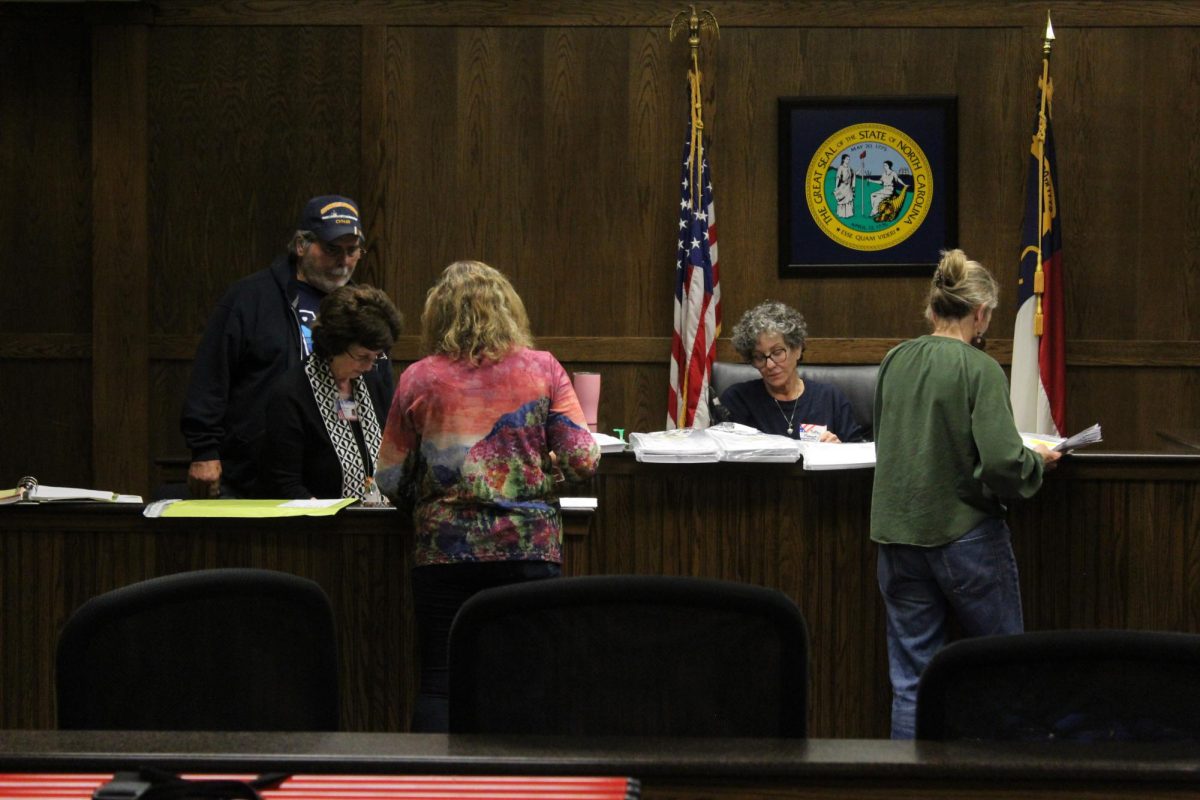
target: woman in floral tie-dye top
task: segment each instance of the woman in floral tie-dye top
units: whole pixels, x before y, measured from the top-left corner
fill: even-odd
[[[380,489],[399,507],[413,509],[415,534],[413,596],[422,656],[421,683],[412,721],[413,731],[445,731],[448,726],[446,651],[450,624],[461,605],[479,589],[560,575],[562,522],[553,502],[557,472],[570,481],[593,475],[600,456],[564,367],[549,353],[532,350],[528,318],[519,296],[502,273],[478,261],[453,262],[427,295],[422,321],[425,346],[432,354],[403,371],[388,416],[375,474]]]

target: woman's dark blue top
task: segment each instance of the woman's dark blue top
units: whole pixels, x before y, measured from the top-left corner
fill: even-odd
[[[793,421],[791,438],[799,438],[802,424],[824,425],[844,442],[862,441],[865,432],[854,419],[851,404],[843,392],[835,385],[804,380],[804,393],[795,401],[776,401],[768,392],[764,381],[760,378],[731,385],[720,397],[720,402],[730,413],[732,421],[751,426],[763,432],[787,436],[789,421]]]

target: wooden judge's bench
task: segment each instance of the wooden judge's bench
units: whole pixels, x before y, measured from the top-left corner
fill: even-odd
[[[342,727],[346,732],[404,732],[415,687],[414,632],[407,575],[410,565],[409,523],[393,510],[346,509],[334,517],[269,520],[145,519],[137,506],[57,505],[0,507],[0,729],[54,728],[54,645],[66,617],[93,595],[151,577],[192,569],[241,566],[282,570],[314,579],[328,592],[334,608],[341,647]],[[868,539],[872,471],[806,472],[799,465],[725,463],[692,465],[643,464],[623,454],[604,457],[598,475],[577,493],[597,496],[598,512],[568,524],[566,572],[571,575],[624,573],[703,576],[779,588],[795,600],[808,621],[811,639],[810,736],[822,738],[885,738],[890,706],[881,605],[875,580],[875,549]],[[1124,628],[1200,632],[1200,456],[1200,451],[1126,454],[1081,452],[1063,461],[1034,500],[1013,504],[1008,515],[1021,574],[1027,629]]]

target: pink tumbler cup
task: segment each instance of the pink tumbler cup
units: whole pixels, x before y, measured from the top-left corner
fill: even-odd
[[[589,429],[594,432],[597,430],[597,419],[601,380],[600,374],[593,372],[575,372],[573,376],[573,385],[586,419]]]

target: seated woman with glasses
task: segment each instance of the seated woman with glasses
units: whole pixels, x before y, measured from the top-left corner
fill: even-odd
[[[818,440],[826,442],[862,441],[864,432],[854,419],[850,402],[841,390],[833,385],[803,380],[798,373],[798,364],[802,360],[807,331],[805,320],[800,312],[780,302],[767,301],[745,312],[733,329],[732,344],[741,357],[758,369],[762,379],[742,382],[729,387],[719,396],[720,404],[728,410],[732,421],[751,426],[761,431],[800,439],[805,432],[814,434],[823,425]]]
[[[375,467],[391,397],[380,393],[383,383],[390,387],[393,381],[365,381],[362,376],[372,370],[391,370],[387,354],[401,330],[401,316],[383,290],[361,285],[338,288],[323,298],[312,330],[313,354],[279,378],[268,401],[265,439],[260,462],[259,496],[292,499],[354,497],[371,500]]]

